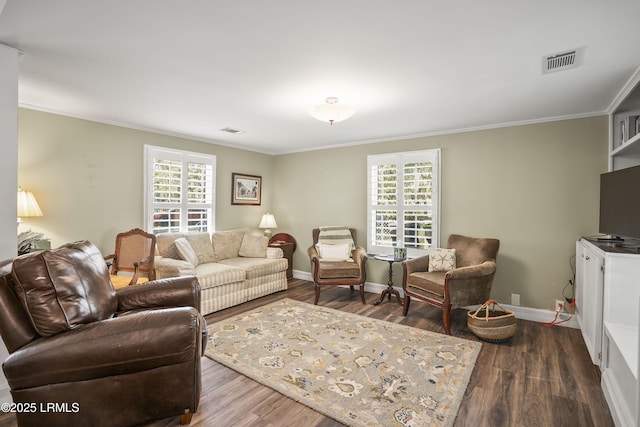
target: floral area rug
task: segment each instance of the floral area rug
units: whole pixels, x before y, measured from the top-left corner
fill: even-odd
[[[288,299],[284,299],[208,326],[209,338],[206,356],[315,410],[344,424],[356,426],[452,426],[481,347],[480,343]]]

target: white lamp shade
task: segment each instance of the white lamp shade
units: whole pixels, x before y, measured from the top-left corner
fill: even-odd
[[[25,191],[19,189],[17,195],[17,217],[33,217],[44,216],[35,198],[31,192]]]
[[[325,99],[326,103],[314,106],[309,109],[309,114],[313,117],[321,121],[332,123],[342,121],[352,116],[355,111],[349,106],[338,104],[338,98],[332,97]]]
[[[258,228],[267,229],[277,228],[277,224],[275,218],[272,214],[268,213],[263,215],[261,221]]]

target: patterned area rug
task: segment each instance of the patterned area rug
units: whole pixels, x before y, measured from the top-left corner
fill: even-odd
[[[449,426],[453,424],[481,347],[480,343],[288,299],[285,299],[208,326],[210,338],[205,355],[325,415],[348,425],[359,426]]]

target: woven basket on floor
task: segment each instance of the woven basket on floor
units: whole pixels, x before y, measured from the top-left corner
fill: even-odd
[[[506,342],[515,335],[516,328],[516,324],[514,312],[506,310],[494,300],[488,300],[474,312],[468,311],[468,327],[476,336],[485,341],[495,343],[499,343]],[[500,309],[495,309],[496,305]]]

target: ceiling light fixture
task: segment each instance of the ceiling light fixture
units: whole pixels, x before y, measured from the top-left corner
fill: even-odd
[[[347,119],[356,112],[350,107],[342,104],[338,104],[338,98],[334,97],[329,97],[325,99],[325,104],[322,104],[314,106],[309,109],[309,114],[313,117],[321,121],[326,122],[328,121],[331,126],[334,122],[338,122]]]

